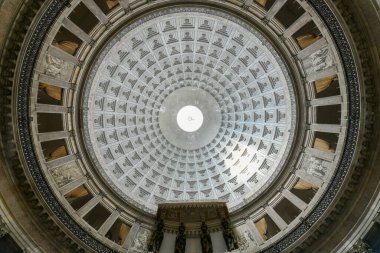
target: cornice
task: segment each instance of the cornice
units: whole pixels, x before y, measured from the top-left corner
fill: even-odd
[[[56,225],[49,217],[45,211],[42,203],[33,190],[28,180],[22,165],[18,150],[18,146],[14,132],[16,127],[13,123],[14,121],[15,109],[13,106],[14,98],[12,95],[15,85],[18,61],[20,57],[19,53],[22,47],[28,32],[28,28],[33,24],[32,20],[38,17],[38,12],[43,5],[43,1],[20,1],[17,11],[7,37],[4,37],[4,45],[1,56],[0,73],[1,85],[0,90],[1,104],[0,108],[1,142],[2,151],[1,158],[2,171],[8,175],[9,187],[13,187],[11,191],[17,196],[12,201],[20,201],[20,208],[29,207],[29,209],[21,211],[33,216],[31,219],[31,224],[24,224],[20,221],[20,225],[26,225],[24,232],[32,234],[39,234],[36,238],[44,239],[46,242],[40,242],[41,250],[55,250],[59,248],[64,252],[66,252],[62,245],[58,246],[58,241],[64,241],[67,237]],[[31,231],[31,226],[39,226]],[[32,243],[29,247],[34,247]],[[11,11],[8,15],[12,15]],[[48,236],[52,234],[56,236]],[[12,211],[17,212],[17,209]],[[61,237],[61,240],[56,239]],[[10,4],[4,2],[3,4]]]
[[[353,162],[344,187],[337,197],[328,214],[325,219],[321,221],[320,225],[316,230],[302,245],[299,249],[319,252],[321,249],[333,252],[344,252],[347,245],[351,245],[356,241],[351,241],[354,236],[359,236],[360,226],[369,222],[377,212],[373,209],[378,204],[374,201],[378,198],[380,184],[379,179],[378,166],[379,160],[378,156],[379,152],[379,134],[376,130],[380,124],[379,119],[379,104],[378,100],[379,88],[378,78],[379,74],[378,46],[373,49],[373,44],[376,40],[375,36],[366,34],[376,27],[365,27],[362,14],[357,7],[353,9],[353,5],[361,5],[365,2],[358,1],[348,2],[341,0],[334,0],[331,6],[337,13],[337,17],[341,23],[353,50],[353,54],[357,63],[360,83],[360,90],[362,103],[360,125],[362,126],[357,146],[357,154]],[[365,19],[370,19],[369,13],[366,13]],[[368,232],[369,227],[363,229]],[[320,244],[320,240],[325,243]]]

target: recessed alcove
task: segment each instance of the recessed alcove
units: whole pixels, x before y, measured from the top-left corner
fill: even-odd
[[[53,45],[61,49],[67,53],[71,55],[75,55],[76,51],[80,46],[82,44],[82,40],[69,31],[64,27],[61,27],[57,33],[53,42]]]
[[[274,208],[274,209],[288,225],[289,224],[301,213],[301,210],[299,209],[287,199],[285,198],[283,198]]]
[[[298,180],[295,184],[290,190],[291,192],[299,198],[306,203],[310,203],[311,199],[312,200],[316,193],[318,189],[318,187],[307,181],[303,179],[298,179]]]
[[[131,227],[121,220],[122,219],[117,219],[115,222],[108,231],[105,236],[110,240],[120,245],[122,245],[124,242],[131,228]]]
[[[255,3],[256,1],[259,5],[263,6],[266,10],[269,10],[275,2],[277,0],[255,0]]]
[[[70,204],[74,210],[78,210],[86,204],[93,196],[86,188],[84,185],[81,185],[73,189],[64,195],[64,196],[66,199]]]
[[[330,133],[324,132],[315,132],[314,148],[324,151],[329,152],[335,152],[337,145],[339,137],[339,134]]]
[[[52,132],[63,131],[63,118],[62,114],[56,113],[37,113],[38,131],[40,133]]]
[[[40,83],[38,87],[37,103],[42,104],[61,105],[62,105],[63,101],[63,89],[59,87],[43,83]]]
[[[333,105],[319,106],[315,107],[316,113],[316,123],[321,124],[332,124],[339,125],[341,122],[341,111],[342,106],[339,104],[335,105]]]
[[[291,36],[297,41],[301,49],[305,48],[310,45],[314,43],[322,38],[322,35],[318,28],[313,21],[310,21],[305,24],[297,31]]]
[[[305,11],[299,4],[297,1],[287,1],[282,7],[278,13],[275,16],[285,28],[286,29],[287,28],[295,22]]]
[[[41,142],[41,145],[46,161],[49,161],[54,160],[67,155],[68,154],[66,145],[66,141],[63,139],[59,139],[57,140],[53,140],[49,141]]]
[[[103,205],[99,203],[86,214],[83,218],[85,221],[95,229],[98,230],[101,226],[111,214]]]
[[[336,76],[330,76],[332,77],[328,77],[315,81],[314,84],[316,92],[315,96],[316,98],[320,98],[334,96],[340,95],[339,81],[338,80]]]
[[[67,17],[85,32],[90,35],[90,33],[95,26],[95,25],[99,23],[99,21],[96,17],[86,6],[86,5],[81,2],[80,2],[70,14],[70,15]]]
[[[119,5],[119,4],[117,0],[95,0],[96,3],[102,11],[106,14],[107,14],[113,9]]]
[[[277,233],[281,231],[269,215],[266,214],[261,218],[255,222],[256,227],[263,240],[268,240],[277,234]]]

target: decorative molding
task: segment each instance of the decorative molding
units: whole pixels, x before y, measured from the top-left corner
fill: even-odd
[[[114,252],[112,250],[100,242],[78,225],[62,206],[55,197],[44,176],[38,163],[38,159],[35,154],[30,133],[29,107],[29,101],[30,89],[36,60],[43,42],[47,33],[59,13],[66,7],[69,2],[68,0],[53,0],[46,10],[43,14],[34,30],[27,47],[23,59],[19,79],[19,85],[17,107],[17,112],[19,131],[19,139],[21,143],[24,157],[29,172],[32,177],[39,192],[50,209],[63,225],[68,229],[80,240],[89,247],[98,252]]]
[[[348,90],[349,102],[349,119],[347,123],[348,132],[345,146],[344,146],[342,158],[336,173],[326,192],[317,206],[296,228],[273,246],[263,251],[266,252],[281,252],[296,242],[302,236],[308,232],[310,228],[314,225],[330,206],[335,197],[338,193],[348,174],[357,149],[356,146],[359,134],[360,113],[361,105],[360,99],[359,80],[356,64],[348,41],[342,27],[329,7],[324,0],[309,0],[310,3],[319,14],[328,28],[337,45],[343,63]]]
[[[348,252],[349,253],[374,253],[375,251],[367,244],[362,240],[360,238]]]
[[[9,230],[3,218],[0,215],[0,239],[7,235],[8,233],[9,235]]]

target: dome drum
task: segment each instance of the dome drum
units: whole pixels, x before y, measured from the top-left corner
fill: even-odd
[[[255,1],[242,7],[227,0],[221,3],[167,5],[162,0],[140,5],[126,1],[99,6],[96,1],[86,0],[71,3],[52,1],[47,7],[30,38],[21,67],[18,92],[18,134],[28,170],[36,188],[64,229],[70,230],[83,248],[101,252],[122,251],[126,249],[142,252],[154,229],[154,215],[159,204],[168,201],[225,201],[231,216],[232,226],[239,240],[239,246],[247,250],[273,252],[285,250],[309,230],[324,214],[342,186],[355,152],[360,106],[356,65],[347,40],[332,12],[323,1],[267,1]],[[283,14],[295,4],[301,9],[292,14],[292,23],[286,23]],[[89,12],[88,23],[79,24],[75,14],[79,10]],[[189,128],[181,123],[182,111],[192,106],[182,120],[197,123]],[[150,10],[137,18],[140,9]]]

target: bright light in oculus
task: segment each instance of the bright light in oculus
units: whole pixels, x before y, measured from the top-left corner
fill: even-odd
[[[177,123],[180,128],[184,131],[188,132],[192,132],[196,131],[202,126],[203,122],[203,115],[200,109],[195,106],[188,105],[183,107],[178,111],[177,116]]]

